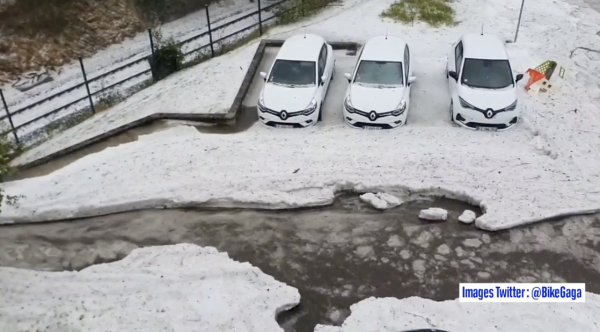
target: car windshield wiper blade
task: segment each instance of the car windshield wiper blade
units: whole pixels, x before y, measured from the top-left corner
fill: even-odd
[[[356,82],[355,84],[366,87],[375,88],[381,88],[379,89],[386,88],[396,88],[403,87],[403,84],[390,84],[372,83],[368,83]]]
[[[294,85],[281,83],[275,82],[269,82],[272,84],[278,86],[289,87],[291,88],[296,87]]]

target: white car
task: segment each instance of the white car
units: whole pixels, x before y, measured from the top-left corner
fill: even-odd
[[[450,103],[450,116],[451,120],[461,126],[472,129],[487,130],[503,130],[511,128],[518,123],[520,114],[518,109],[517,90],[517,82],[522,79],[524,75],[518,74],[514,79],[509,59],[503,41],[491,35],[475,34],[466,34],[453,44],[448,59],[446,74],[451,98]]]
[[[282,46],[269,72],[260,72],[265,84],[260,94],[258,102],[258,114],[260,121],[269,126],[302,128],[311,126],[322,120],[322,108],[330,83],[333,78],[335,63],[332,47],[320,36],[307,34],[293,36],[287,39]]]
[[[354,72],[345,74],[350,84],[347,89],[343,107],[344,120],[350,127],[369,129],[391,129],[406,124],[410,98],[411,86],[417,79],[412,75],[413,69],[409,47],[402,38],[391,36],[379,36],[369,39],[362,48],[357,61]]]

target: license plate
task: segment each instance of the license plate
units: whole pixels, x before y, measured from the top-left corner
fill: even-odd
[[[293,126],[291,125],[284,125],[278,124],[274,126],[277,128],[293,128]]]
[[[497,131],[497,128],[493,127],[477,127],[477,130],[484,131]]]
[[[376,126],[365,126],[362,128],[369,130],[380,130],[383,128]]]

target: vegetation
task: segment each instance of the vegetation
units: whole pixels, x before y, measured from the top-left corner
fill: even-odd
[[[422,21],[434,27],[438,27],[444,25],[455,25],[456,23],[454,17],[455,13],[451,5],[452,0],[402,0],[394,3],[386,10],[381,13],[381,17],[388,18],[405,23],[409,23],[414,24],[415,21]]]
[[[304,18],[314,15],[329,5],[338,1],[336,0],[288,0],[275,10],[275,14],[277,17],[277,24],[289,24],[294,23]]]
[[[164,39],[160,28],[152,29],[152,36],[155,48],[154,53],[150,60],[153,78],[157,81],[162,79],[173,73],[177,72],[183,68],[184,55],[181,49],[181,44],[177,43],[173,38]]]
[[[7,139],[7,135],[0,138],[0,183],[3,183],[5,177],[12,172],[10,165],[10,161],[12,157],[20,152],[20,148],[12,142]],[[3,205],[6,204],[12,205],[16,204],[20,197],[16,196],[9,195],[5,195],[2,187],[0,187],[0,212]]]

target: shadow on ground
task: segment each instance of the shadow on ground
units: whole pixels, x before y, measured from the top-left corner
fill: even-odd
[[[417,296],[438,300],[457,298],[458,282],[585,282],[588,291],[600,293],[600,216],[574,218],[497,233],[487,233],[457,222],[458,214],[471,206],[446,199],[430,199],[419,197],[396,208],[381,212],[364,205],[355,195],[340,195],[333,206],[305,210],[283,211],[229,210],[208,211],[172,210],[140,211],[68,222],[0,227],[0,265],[42,270],[78,270],[93,264],[121,259],[136,247],[186,243],[217,247],[239,261],[247,261],[279,280],[299,289],[302,299],[298,307],[279,316],[278,321],[285,331],[312,332],[316,324],[341,324],[349,314],[349,306],[370,296],[403,298]],[[420,209],[434,206],[449,209],[449,221],[433,223],[418,220],[417,215]]]

